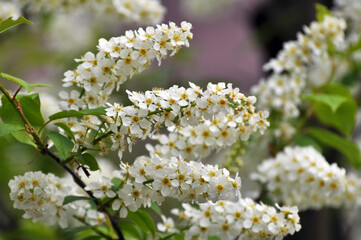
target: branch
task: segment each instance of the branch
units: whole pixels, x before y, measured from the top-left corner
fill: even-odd
[[[86,185],[74,171],[67,165],[62,165],[61,162],[60,158],[58,157],[45,146],[42,150],[41,148],[41,152],[43,155],[47,155],[50,157],[54,160],[68,172],[72,176],[75,183],[86,192],[89,196],[96,204],[98,208],[98,210],[104,212],[109,218],[111,222],[113,228],[117,235],[119,240],[124,240],[123,234],[122,233],[118,225],[116,220],[114,218],[109,212],[101,203],[98,199],[94,197],[93,193],[90,191],[85,190]]]
[[[74,171],[67,165],[61,165],[61,159],[48,149],[47,145],[43,141],[40,137],[37,131],[33,128],[28,120],[25,115],[24,115],[19,101],[17,101],[10,96],[9,92],[5,89],[3,85],[0,84],[0,91],[4,93],[5,97],[9,100],[12,105],[23,121],[25,125],[26,130],[33,138],[34,143],[37,145],[38,149],[44,155],[50,156],[54,160],[62,167],[72,176],[75,183],[87,193],[92,200],[97,204],[98,210],[104,212],[109,218],[111,222],[113,228],[117,235],[119,240],[124,240],[123,235],[115,219],[101,203],[98,199],[94,197],[93,192],[85,190],[86,185]]]

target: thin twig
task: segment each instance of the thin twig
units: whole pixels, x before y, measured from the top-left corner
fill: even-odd
[[[47,144],[44,144],[43,140],[40,137],[37,131],[33,128],[28,120],[24,114],[19,100],[17,101],[13,100],[9,93],[4,86],[0,84],[0,91],[4,93],[5,97],[7,98],[21,118],[23,120],[27,133],[31,135],[35,144],[37,145],[38,149],[41,153],[41,154],[46,155],[50,157],[54,160],[68,172],[72,176],[75,183],[85,191],[96,204],[98,208],[98,210],[104,212],[109,218],[111,222],[113,228],[117,235],[119,240],[125,240],[122,233],[116,220],[101,203],[98,199],[94,197],[93,192],[85,190],[86,185],[74,171],[67,165],[61,165],[61,159],[48,149]]]

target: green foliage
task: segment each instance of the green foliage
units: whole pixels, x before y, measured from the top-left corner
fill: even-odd
[[[325,5],[318,3],[315,4],[316,12],[316,18],[318,22],[322,22],[324,20],[325,16],[332,16],[332,13]]]
[[[64,160],[72,150],[74,147],[74,143],[69,139],[57,132],[50,132],[48,135],[48,136],[53,142],[59,153]]]
[[[25,23],[30,24],[32,24],[32,22],[28,20],[21,16],[17,20],[13,20],[12,17],[7,18],[9,19],[4,20],[0,20],[0,33],[1,33],[19,24]]]
[[[112,190],[115,192],[121,188],[124,183],[121,179],[114,177],[114,179],[113,177],[111,181],[112,183]]]
[[[119,225],[120,229],[122,232],[125,239],[126,240],[145,240],[147,239],[146,235],[143,231],[139,229],[139,227],[133,224],[126,222],[119,222]]]
[[[356,168],[360,168],[361,166],[361,155],[360,150],[356,144],[350,140],[344,138],[334,133],[324,129],[316,128],[311,128],[308,132],[310,135],[321,143],[329,147],[333,148],[337,150],[344,155],[345,155],[351,165]]]
[[[295,145],[304,147],[308,146],[312,146],[313,147],[318,151],[321,153],[322,153],[322,149],[320,145],[319,145],[315,139],[307,135],[298,135],[294,137],[294,141]]]
[[[99,167],[97,161],[95,157],[89,153],[86,153],[82,154],[78,152],[76,156],[75,157],[81,164],[89,166],[89,168],[91,171],[95,171],[99,169]]]
[[[308,95],[303,95],[302,97],[303,99],[312,103],[316,103],[323,104],[327,106],[331,109],[332,113],[335,113],[341,105],[347,101],[348,100],[347,97],[341,96],[334,94],[310,94]]]
[[[106,114],[105,107],[100,107],[98,108],[92,109],[88,109],[76,111],[77,110],[63,111],[59,112],[49,116],[49,120],[53,121],[54,120],[65,118],[82,116],[89,115],[104,115]]]
[[[81,239],[82,240],[99,240],[106,239],[100,236],[94,235],[92,236],[87,236]]]
[[[208,240],[221,240],[219,237],[215,236],[208,236]]]
[[[154,202],[151,203],[151,208],[158,216],[162,216],[162,212],[158,205]]]
[[[58,122],[53,124],[63,129],[65,132],[71,139],[75,141],[75,137],[73,132],[71,130],[65,123],[61,122]]]
[[[63,201],[63,205],[65,205],[72,202],[80,200],[91,200],[91,198],[84,196],[77,196],[69,195],[71,196],[66,196]]]
[[[28,92],[29,93],[36,87],[51,87],[51,85],[47,84],[30,84],[21,79],[10,75],[5,73],[0,73],[0,76],[14,82],[18,84],[22,87],[26,89]]]
[[[357,108],[357,104],[348,89],[340,84],[331,84],[324,89],[322,94],[317,94],[303,95],[303,99],[311,102],[316,115],[321,122],[327,126],[334,127],[339,131],[346,136],[350,136],[354,128],[356,121]]]
[[[36,93],[28,95],[23,95],[21,94],[17,95],[15,100],[19,102],[23,113],[28,120],[31,125],[38,131],[44,123],[43,117],[42,117],[40,109],[40,102],[39,95]],[[11,102],[3,95],[1,99],[2,103],[2,107],[0,109],[0,116],[3,122],[9,124],[20,126],[24,129],[25,124],[23,120],[15,109]],[[12,135],[19,141],[26,144],[36,147],[29,136],[24,132],[13,132]]]
[[[154,240],[155,236],[156,230],[154,222],[150,215],[146,212],[141,210],[139,210],[135,212],[128,212],[128,216],[133,222],[139,226],[141,230],[147,233],[151,233]]]
[[[24,127],[19,125],[10,124],[2,123],[4,124],[0,124],[0,136],[6,135],[13,132],[22,130],[23,128],[24,130]]]
[[[62,232],[63,238],[66,239],[74,239],[74,236],[79,233],[83,231],[87,230],[91,228],[91,226],[79,226],[81,227],[70,228],[64,229]]]

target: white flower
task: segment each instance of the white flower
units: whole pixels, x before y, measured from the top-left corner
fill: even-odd
[[[177,228],[176,230],[174,222],[172,218],[168,218],[163,215],[162,214],[161,218],[163,222],[164,223],[158,223],[157,226],[158,230],[162,232],[177,232]]]

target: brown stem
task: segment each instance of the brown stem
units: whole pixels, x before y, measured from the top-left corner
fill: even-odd
[[[57,162],[61,166],[72,176],[75,183],[85,191],[96,204],[99,210],[105,213],[109,218],[111,222],[113,228],[117,235],[119,240],[124,240],[123,235],[115,219],[101,203],[98,199],[94,197],[93,192],[85,190],[86,185],[74,171],[67,165],[62,165],[59,157],[58,157],[47,148],[47,146],[39,136],[37,131],[33,128],[28,120],[24,114],[21,107],[20,101],[12,98],[9,93],[4,87],[4,86],[0,84],[0,91],[4,93],[5,97],[7,98],[21,118],[23,120],[26,130],[33,138],[34,143],[35,143],[40,151],[43,155],[47,155]]]
[[[124,240],[124,238],[116,220],[114,218],[108,211],[100,202],[97,198],[96,199],[91,191],[89,191],[85,190],[86,185],[74,171],[67,165],[62,165],[61,162],[60,158],[58,157],[53,153],[46,147],[40,151],[43,155],[47,155],[53,159],[67,171],[73,178],[74,182],[86,192],[89,196],[96,204],[97,205],[99,210],[105,213],[109,218],[111,222],[112,226],[115,231],[117,235],[119,240]]]

